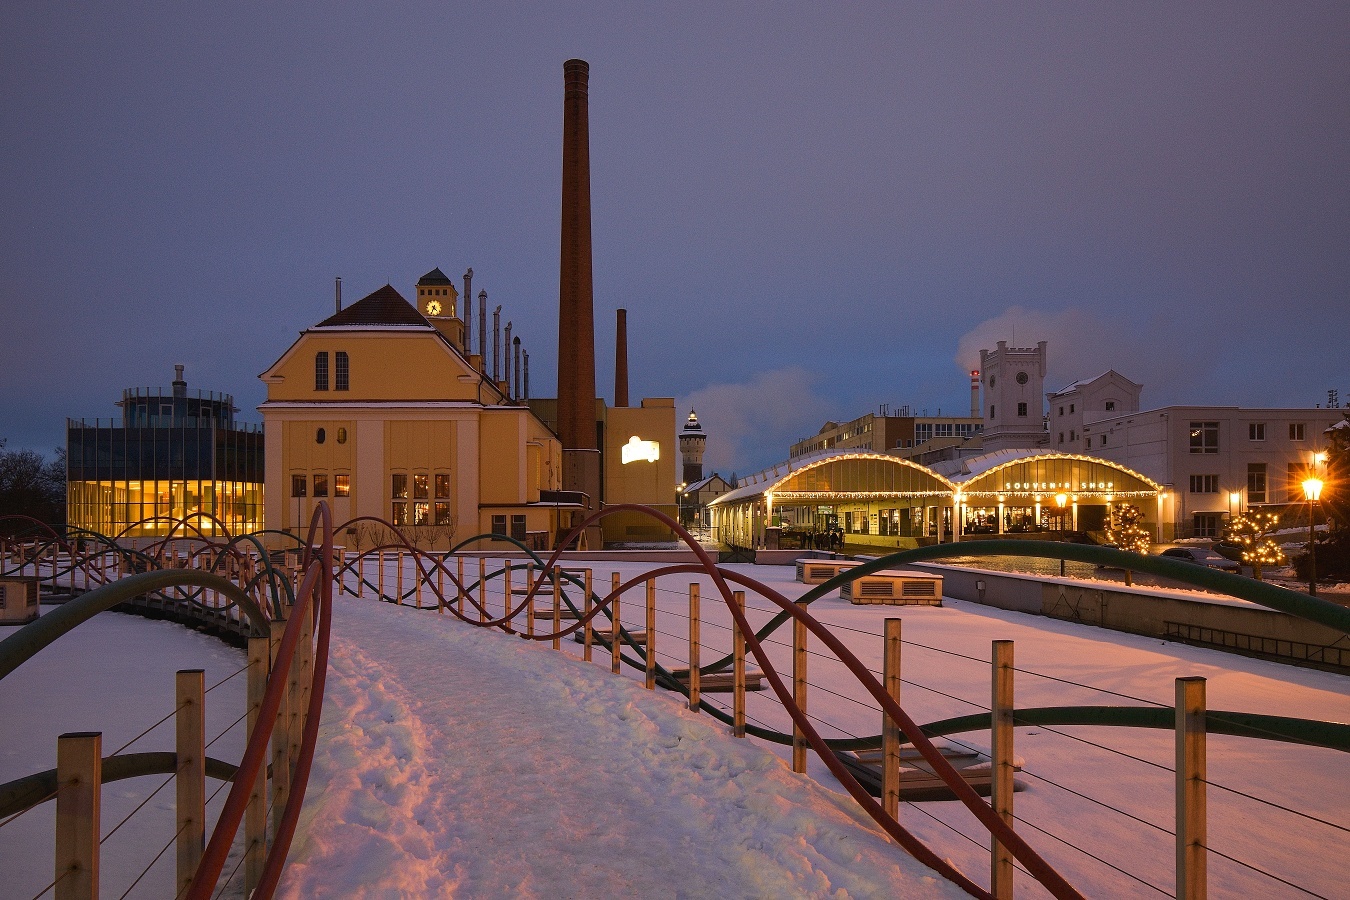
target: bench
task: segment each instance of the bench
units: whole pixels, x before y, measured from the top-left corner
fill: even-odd
[[[822,560],[806,558],[796,560],[796,581],[805,584],[820,584],[838,575],[840,572],[859,565],[859,562],[843,560]]]
[[[905,800],[916,801],[949,800],[956,799],[952,791],[915,747],[903,746],[900,751],[900,797]],[[982,796],[989,796],[991,791],[992,771],[989,759],[975,752],[939,745],[938,750],[963,779]],[[881,796],[882,749],[837,753],[836,757],[872,796]],[[1014,771],[1021,771],[1022,759],[1014,758]],[[1014,780],[1014,790],[1025,790],[1025,783]]]
[[[730,693],[735,691],[734,673],[729,671],[700,675],[700,693]],[[745,675],[745,691],[759,691],[767,689],[763,681],[763,672],[756,670],[746,670]],[[671,676],[688,690],[689,684],[689,668],[671,669]]]
[[[941,606],[943,576],[910,571],[892,570],[882,570],[858,578],[842,585],[840,597],[856,605],[914,605]]]

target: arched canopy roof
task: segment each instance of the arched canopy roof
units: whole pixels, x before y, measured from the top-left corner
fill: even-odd
[[[810,461],[776,478],[767,478],[739,488],[714,500],[711,505],[728,505],[770,495],[775,505],[869,499],[939,497],[951,496],[957,487],[949,479],[917,463],[889,455],[864,452],[844,452]]]
[[[1162,490],[1162,486],[1143,475],[1120,464],[1103,459],[1075,454],[1040,452],[1006,459],[988,467],[980,467],[971,459],[971,472],[953,477],[953,482],[964,496],[978,497],[999,495],[1009,497],[1032,497],[1063,492],[1079,495],[1125,497],[1154,497]]]

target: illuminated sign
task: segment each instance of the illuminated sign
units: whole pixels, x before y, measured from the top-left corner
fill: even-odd
[[[621,458],[622,464],[643,460],[653,462],[660,458],[659,445],[656,441],[643,440],[635,435],[621,448]]]

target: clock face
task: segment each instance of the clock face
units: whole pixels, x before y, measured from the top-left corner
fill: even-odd
[[[1017,384],[1024,385],[1028,382],[1029,378],[1026,372],[1018,372],[1016,378]]]
[[[443,308],[439,300],[432,300],[427,303],[426,310],[428,315],[435,316],[439,316]]]

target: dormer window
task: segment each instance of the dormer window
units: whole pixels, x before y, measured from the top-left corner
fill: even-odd
[[[316,352],[315,361],[315,391],[325,391],[329,390],[329,355],[327,351]]]

